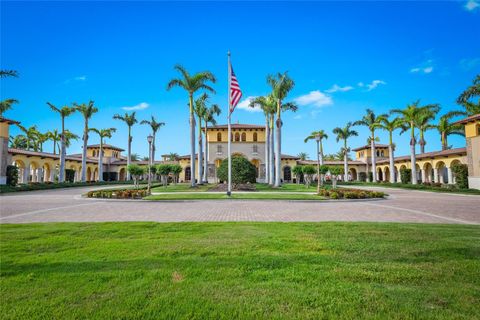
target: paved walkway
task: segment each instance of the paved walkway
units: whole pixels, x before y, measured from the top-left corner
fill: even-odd
[[[197,221],[281,221],[285,222],[298,221],[368,221],[393,222],[446,223],[480,224],[480,196],[470,196],[384,188],[366,188],[382,190],[391,195],[385,200],[361,201],[322,201],[318,202],[306,201],[260,200],[218,200],[153,202],[138,200],[114,200],[84,199],[80,195],[90,190],[106,187],[88,187],[15,193],[0,196],[0,223],[52,222],[93,222],[116,221],[147,221],[170,222]]]

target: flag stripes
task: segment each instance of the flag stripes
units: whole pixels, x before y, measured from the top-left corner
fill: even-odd
[[[231,114],[234,110],[234,109],[240,100],[242,96],[242,92],[239,85],[238,81],[233,70],[232,66],[230,65],[231,72],[230,87],[230,101],[231,105],[230,108],[230,112]]]

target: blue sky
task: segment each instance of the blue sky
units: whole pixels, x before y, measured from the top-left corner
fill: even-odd
[[[1,68],[19,70],[20,78],[2,79],[1,98],[16,97],[21,103],[4,115],[19,120],[26,126],[37,125],[42,132],[60,127],[60,118],[46,106],[46,101],[61,105],[94,100],[100,110],[91,121],[91,126],[101,128],[114,126],[119,130],[108,142],[126,149],[127,131],[123,123],[112,120],[112,114],[125,112],[124,107],[138,107],[137,115],[142,120],[152,116],[167,123],[158,134],[157,153],[189,153],[187,94],[180,89],[166,90],[167,82],[178,74],[172,68],[178,62],[192,72],[210,70],[217,76],[216,93],[210,101],[220,104],[225,112],[227,97],[227,50],[232,50],[232,62],[245,97],[267,94],[269,90],[265,80],[267,74],[288,70],[297,84],[287,100],[295,100],[300,106],[298,113],[284,113],[283,152],[294,155],[303,151],[314,157],[314,143],[304,144],[302,139],[314,130],[323,129],[331,134],[324,147],[327,153],[337,152],[340,147],[330,130],[360,118],[368,107],[382,114],[393,108],[402,108],[419,98],[424,103],[440,103],[443,113],[458,108],[454,100],[480,71],[480,43],[479,39],[480,11],[477,0],[444,2],[175,2],[1,2]],[[148,127],[136,125],[133,130],[133,152],[146,156]],[[262,113],[240,108],[242,103],[233,116],[233,122],[250,123],[263,123]],[[440,150],[440,140],[435,130],[427,133],[427,151]],[[77,114],[67,119],[67,127],[80,135],[83,119]],[[408,154],[408,136],[396,136],[398,155]],[[367,129],[359,127],[360,136],[351,140],[350,146],[355,147],[366,143]],[[451,137],[449,143],[462,148],[466,142],[460,137]],[[81,152],[81,140],[70,147],[69,153]],[[387,134],[378,132],[382,142],[387,143]],[[98,138],[92,134],[89,143],[98,143]],[[226,111],[217,122],[226,123]],[[51,151],[51,142],[44,149]]]

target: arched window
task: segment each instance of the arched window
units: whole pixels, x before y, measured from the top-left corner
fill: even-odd
[[[217,135],[217,141],[220,142],[222,141],[222,136],[221,132],[218,132]]]
[[[244,131],[241,135],[241,141],[246,141],[246,134]]]
[[[256,142],[257,142],[258,137],[257,136],[257,132],[254,132],[253,135],[253,141]]]
[[[240,135],[237,131],[237,133],[235,133],[235,141],[240,141]]]
[[[380,154],[379,151],[376,151],[377,157],[381,155]]]

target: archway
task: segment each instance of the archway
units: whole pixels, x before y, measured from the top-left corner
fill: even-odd
[[[283,168],[283,172],[284,182],[290,182],[292,181],[291,168],[290,166],[286,166]]]
[[[384,170],[384,181],[389,182],[390,180],[390,169],[389,167],[385,167]]]
[[[422,179],[421,170],[419,165],[417,163],[415,167],[416,168],[416,172],[417,180],[418,183],[422,183],[423,182]]]
[[[244,131],[241,135],[241,141],[244,142],[246,141],[246,134]]]
[[[53,173],[51,168],[49,164],[48,163],[44,163],[42,168],[43,172],[43,182],[53,182]]]
[[[378,168],[377,171],[377,181],[383,181],[383,172],[381,168]]]
[[[260,162],[258,159],[252,159],[250,162],[255,166],[256,172],[256,178],[259,178],[259,174]]]
[[[217,142],[221,142],[222,140],[222,136],[221,132],[218,132],[217,135]]]
[[[240,135],[237,131],[237,133],[235,133],[235,139],[233,139],[237,142],[240,141]]]
[[[118,182],[119,181],[125,181],[126,175],[126,170],[125,168],[121,168],[119,172]]]
[[[86,181],[91,181],[91,176],[92,172],[90,167],[87,167],[86,172]]]
[[[191,170],[190,166],[188,166],[184,169],[185,171],[185,181],[190,181],[191,179]]]
[[[357,170],[354,168],[349,168],[349,172],[351,177],[353,181],[356,181],[358,178],[357,174]]]
[[[394,182],[399,182],[399,172],[396,166],[394,166]]]
[[[450,167],[449,167],[452,172],[451,177],[452,177],[452,181],[449,183],[455,184],[456,182],[456,177],[454,173],[453,172],[452,168],[453,166],[461,164],[462,163],[458,160],[454,160],[450,163]]]
[[[23,184],[28,183],[28,177],[26,177],[26,172],[28,172],[28,171],[25,167],[25,163],[21,160],[17,159],[13,161],[12,165],[15,165],[18,169],[18,183],[22,183]]]
[[[256,142],[257,142],[258,138],[257,132],[254,132],[253,135],[253,141]]]
[[[441,161],[436,164],[437,173],[437,177],[436,182],[442,183],[443,184],[448,183],[448,172],[444,162],[442,161]]]
[[[433,168],[431,164],[432,163],[425,163],[423,167],[423,169],[425,173],[425,183],[432,183],[434,180]]]
[[[29,182],[40,182],[38,181],[39,176],[38,174],[39,164],[34,161],[30,163],[30,167],[28,169],[30,174],[29,175],[30,181],[26,181]]]

